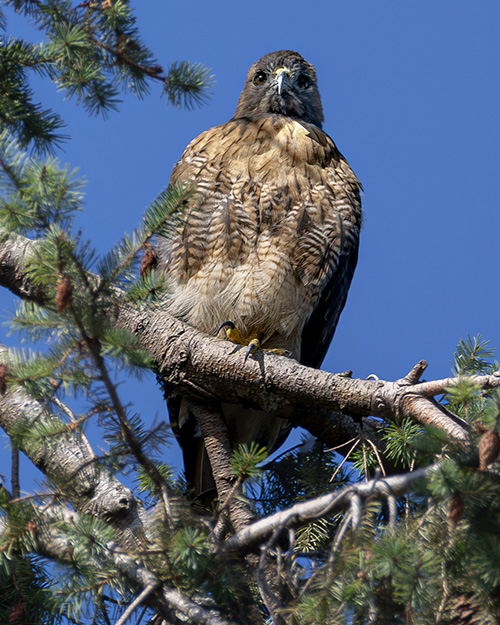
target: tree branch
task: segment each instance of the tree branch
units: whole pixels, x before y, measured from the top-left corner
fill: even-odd
[[[298,503],[286,509],[259,520],[247,526],[226,540],[220,547],[225,550],[245,550],[251,548],[274,534],[277,530],[281,531],[314,521],[325,516],[330,516],[350,506],[353,499],[359,498],[363,501],[372,496],[385,497],[389,494],[393,496],[399,496],[407,492],[415,482],[422,479],[438,468],[437,464],[404,474],[391,476],[383,479],[378,477],[369,481],[350,485],[339,491],[328,493],[307,501]]]
[[[33,285],[29,277],[26,272],[26,264],[29,257],[33,252],[37,243],[30,239],[14,233],[8,233],[4,230],[0,228],[0,285],[8,289],[16,295],[20,297],[41,303],[45,300],[42,289]]]
[[[424,425],[432,425],[443,430],[452,438],[464,439],[467,432],[467,423],[433,400],[430,393],[423,395],[418,392],[421,385],[412,383],[416,377],[409,375],[395,381],[361,380],[306,367],[292,359],[260,350],[245,362],[240,347],[224,340],[215,340],[175,319],[158,307],[140,310],[124,307],[119,312],[118,322],[138,336],[141,344],[157,364],[161,377],[170,393],[180,393],[206,401],[221,398],[230,403],[245,403],[290,420],[293,425],[304,427],[327,444],[333,446],[356,435],[360,426],[354,421],[370,415],[392,420],[409,417]],[[487,388],[500,387],[500,373],[481,377],[480,383]],[[434,394],[442,393],[451,385],[458,381],[454,377],[434,383]]]
[[[435,426],[445,431],[452,439],[465,439],[468,424],[433,400],[433,396],[441,393],[457,382],[456,378],[417,383],[426,365],[424,360],[417,364],[409,374],[395,381],[353,379],[346,376],[308,368],[291,359],[262,351],[258,352],[245,361],[239,347],[224,340],[215,340],[171,317],[159,306],[141,307],[121,306],[116,322],[136,335],[142,346],[151,356],[168,391],[204,401],[223,398],[225,402],[249,404],[287,419],[295,426],[303,426],[328,445],[334,446],[357,435],[359,431],[359,422],[364,416],[372,415],[391,420],[409,417],[422,424]],[[21,237],[23,253],[14,239],[5,239],[0,246],[0,257],[9,257],[9,263],[0,264],[0,282],[21,296],[39,300],[40,294],[26,286],[29,282],[23,272],[26,258],[35,243]],[[475,376],[473,380],[485,388],[500,387],[500,373],[488,376]]]
[[[190,402],[189,405],[199,425],[210,462],[222,510],[227,509],[229,513],[229,518],[234,529],[237,530],[249,523],[253,517],[244,499],[243,494],[242,484],[238,482],[231,469],[231,444],[224,421],[216,409],[206,405]]]

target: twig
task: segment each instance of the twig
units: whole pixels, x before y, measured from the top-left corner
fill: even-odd
[[[17,444],[11,439],[11,484],[12,498],[17,500],[20,496],[20,489],[19,466],[19,448]]]
[[[381,472],[385,478],[386,474],[381,458],[377,449],[373,442],[367,437],[364,437],[364,439],[372,448],[377,458]]]
[[[336,532],[327,562],[315,570],[310,576],[302,587],[299,593],[299,597],[304,596],[317,577],[325,568],[329,576],[331,575],[332,568],[338,549],[347,530],[351,524],[352,518],[351,510],[348,510],[345,514]]]
[[[350,449],[341,462],[337,467],[330,479],[329,481],[332,482],[346,461],[347,461],[351,454],[360,442],[360,439],[358,438],[355,443]],[[356,439],[351,439],[354,440]]]
[[[136,608],[158,587],[159,583],[152,583],[145,587],[143,590],[129,606],[115,624],[116,625],[123,625]]]
[[[271,618],[273,625],[277,625],[277,619],[275,612],[278,603],[277,599],[269,588],[269,584],[265,578],[265,561],[277,539],[281,531],[281,528],[275,528],[271,537],[267,542],[261,545],[259,563],[256,573],[256,579],[259,590],[259,592]]]

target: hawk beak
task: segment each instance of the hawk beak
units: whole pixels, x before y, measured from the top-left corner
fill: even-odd
[[[275,72],[276,76],[276,80],[278,95],[282,95],[284,85],[286,85],[289,73],[289,70],[285,68],[280,68]]]

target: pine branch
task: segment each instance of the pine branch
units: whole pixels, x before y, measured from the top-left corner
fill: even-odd
[[[209,611],[174,588],[161,581],[141,561],[122,550],[120,546],[113,542],[100,546],[91,553],[85,552],[85,566],[100,570],[108,570],[112,567],[125,578],[130,586],[137,591],[154,588],[147,600],[150,607],[168,621],[173,618],[205,625],[238,625],[222,619],[215,611]],[[43,506],[37,510],[41,525],[36,534],[36,541],[39,552],[56,561],[74,563],[74,541],[57,526],[62,522],[61,527],[78,525],[80,521],[80,515],[62,506]],[[5,518],[0,518],[0,533],[6,530]]]
[[[120,92],[133,91],[139,98],[148,93],[150,82],[161,82],[169,104],[189,109],[204,102],[208,97],[212,82],[211,71],[201,65],[188,62],[174,63],[165,71],[141,39],[134,15],[129,3],[122,0],[101,2],[82,2],[76,6],[62,0],[54,0],[50,2],[11,0],[15,8],[30,18],[47,39],[38,45],[18,40],[6,39],[0,47],[0,64],[3,70],[0,76],[0,120],[24,147],[31,143],[39,152],[50,151],[68,137],[57,132],[64,125],[61,118],[49,109],[45,110],[33,100],[33,94],[28,82],[28,72],[34,71],[43,76],[47,76],[91,114],[107,115],[110,110],[118,110]]]
[[[9,128],[10,132],[18,139],[21,145],[26,147],[31,141],[38,152],[49,151],[67,137],[56,132],[64,125],[61,118],[49,109],[45,110],[38,104],[33,102],[33,93],[28,83],[26,71],[31,70],[46,76],[50,70],[50,60],[45,57],[39,46],[10,38],[2,41],[0,48],[0,65],[2,69],[0,76],[0,119],[2,126]]]
[[[115,384],[112,381],[104,359],[101,354],[101,348],[98,342],[87,336],[83,326],[81,326],[81,332],[103,381],[106,389],[111,399],[116,417],[118,418],[123,439],[138,462],[156,484],[161,493],[164,504],[168,523],[172,516],[172,512],[170,500],[170,487],[158,468],[145,453],[134,434],[129,424],[125,409],[118,395]],[[73,313],[78,322],[76,311],[73,310]]]

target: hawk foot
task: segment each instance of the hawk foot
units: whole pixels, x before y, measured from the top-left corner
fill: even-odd
[[[291,356],[291,354],[288,350],[280,348],[274,348],[266,349],[261,347],[260,341],[257,337],[251,338],[245,337],[238,329],[232,321],[225,321],[218,327],[217,334],[224,328],[227,338],[234,343],[247,346],[244,362],[248,357],[259,349],[263,349],[265,351],[269,351],[280,355]]]
[[[227,338],[233,342],[242,345],[249,345],[250,340],[243,335],[235,325],[232,321],[224,321],[219,327],[217,331],[217,336],[223,328],[226,334]]]

